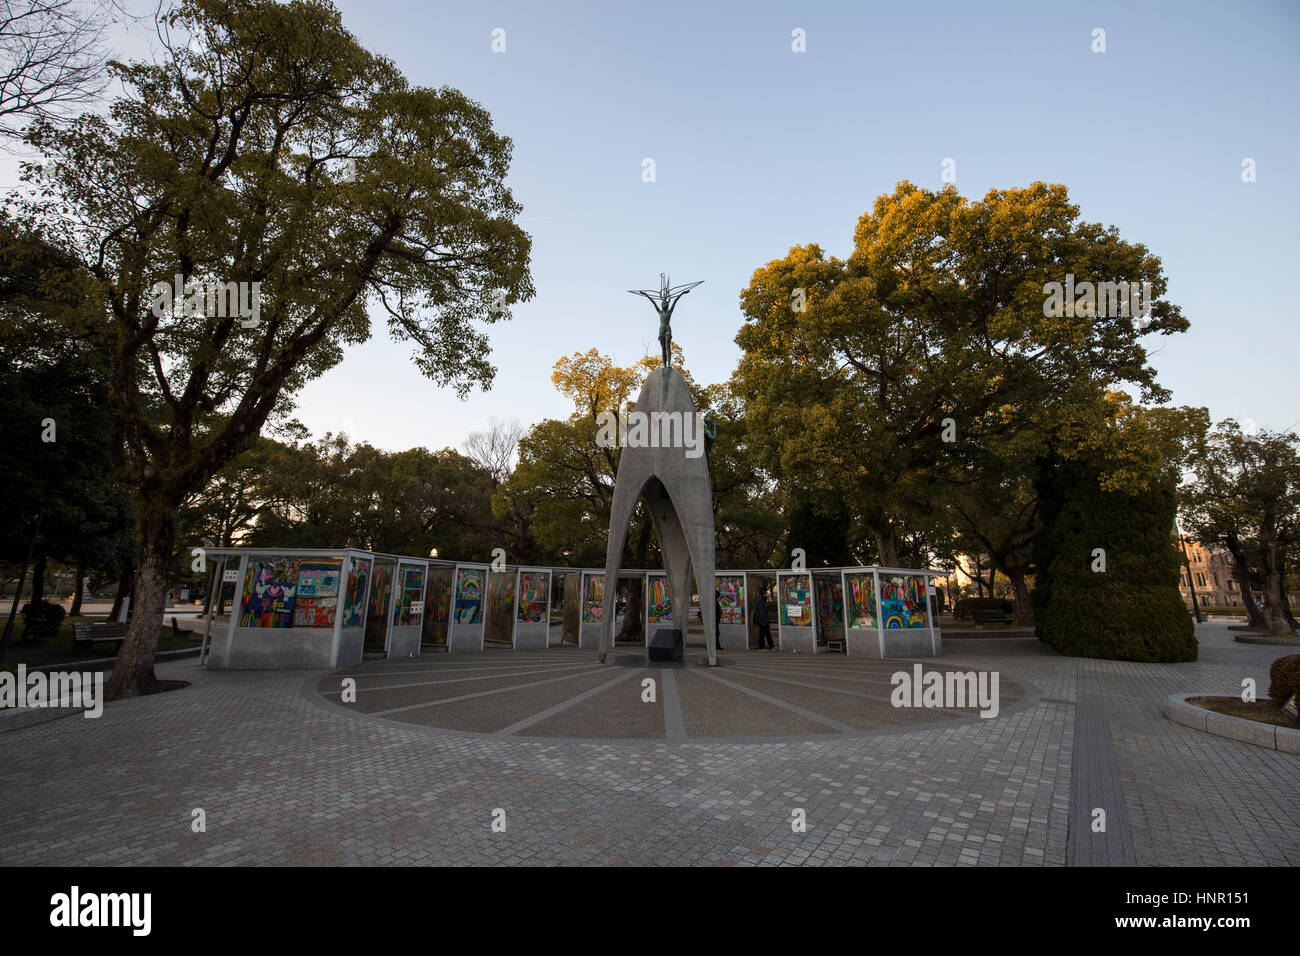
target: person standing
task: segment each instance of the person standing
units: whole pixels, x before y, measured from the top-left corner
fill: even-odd
[[[774,649],[771,633],[769,612],[768,613],[766,592],[760,592],[755,608],[755,615],[754,619],[759,631],[760,651],[766,651]]]

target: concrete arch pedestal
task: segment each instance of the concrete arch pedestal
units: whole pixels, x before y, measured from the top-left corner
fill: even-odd
[[[649,375],[637,399],[635,411],[649,416],[649,435],[642,434],[635,445],[630,431],[627,446],[622,449],[611,510],[604,580],[615,581],[633,513],[639,498],[646,500],[665,561],[674,626],[681,628],[685,639],[692,578],[700,597],[709,664],[716,665],[714,600],[716,549],[708,459],[704,453],[703,428],[684,377],[672,367],[659,367]],[[604,591],[599,660],[604,663],[612,638],[615,589],[609,586]],[[692,445],[682,440],[684,430],[667,427],[675,421],[700,439]],[[639,442],[642,437],[657,441],[649,445]],[[662,442],[676,435],[677,441]]]

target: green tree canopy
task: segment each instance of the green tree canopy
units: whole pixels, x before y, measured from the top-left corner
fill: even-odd
[[[861,217],[855,232],[853,253],[845,260],[827,256],[818,245],[796,246],[784,257],[758,269],[740,298],[745,322],[735,341],[746,351],[736,374],[736,390],[747,403],[761,461],[796,493],[833,513],[837,499],[848,497],[876,538],[881,562],[896,565],[898,528],[890,518],[906,515],[932,496],[929,487],[952,445],[943,438],[950,421],[959,441],[986,440],[1016,428],[1015,410],[1033,408],[1039,417],[1122,381],[1138,385],[1146,399],[1165,400],[1140,340],[1144,334],[1181,332],[1188,324],[1167,300],[1159,261],[1141,245],[1122,241],[1114,229],[1081,221],[1063,186],[1035,183],[1023,189],[992,190],[980,201],[966,200],[952,186],[933,193],[904,182]],[[1081,308],[1048,309],[1044,287],[1070,276],[1097,282],[1150,282],[1153,302],[1148,319]]]
[[[494,131],[487,111],[454,89],[412,87],[390,61],[366,51],[343,27],[338,12],[323,0],[185,0],[161,21],[165,43],[160,62],[113,65],[123,92],[108,115],[87,114],[65,128],[36,123],[28,137],[41,159],[24,167],[30,191],[17,207],[22,226],[74,262],[81,307],[63,317],[69,331],[85,333],[88,322],[101,326],[109,363],[114,450],[136,498],[142,547],[135,618],[109,685],[111,696],[146,692],[154,683],[152,663],[174,541],[176,509],[254,437],[273,413],[287,411],[296,390],[340,361],[345,347],[371,336],[370,307],[384,311],[391,336],[413,343],[415,363],[433,382],[463,391],[492,381],[486,336],[475,324],[508,318],[510,306],[534,295],[528,267],[530,239],[514,221],[521,209],[505,185],[511,142]],[[242,308],[215,302],[216,283],[231,283]],[[183,295],[168,302],[160,290],[177,283]],[[193,47],[173,34],[197,37]]]
[[[1294,631],[1293,618],[1286,603],[1285,582],[1287,571],[1294,568],[1300,546],[1300,437],[1294,433],[1265,430],[1250,435],[1233,419],[1223,421],[1197,445],[1191,458],[1191,477],[1183,490],[1182,505],[1187,531],[1202,542],[1221,545],[1233,556],[1235,575],[1248,606],[1253,605],[1253,569],[1257,569],[1265,601],[1258,617],[1271,633],[1285,634]]]

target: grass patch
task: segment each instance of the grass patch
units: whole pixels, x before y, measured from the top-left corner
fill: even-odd
[[[107,618],[96,616],[65,617],[55,637],[27,641],[22,639],[23,626],[20,618],[15,619],[14,630],[1,668],[12,672],[19,663],[32,667],[79,662],[110,657],[115,654],[116,645],[101,643],[91,646],[76,647],[73,642],[73,623],[103,623]],[[163,626],[157,647],[158,651],[196,648],[202,643],[202,629],[185,632],[184,637],[176,638],[169,619]],[[200,627],[194,618],[194,627]]]
[[[1238,717],[1291,729],[1300,729],[1300,725],[1282,712],[1277,704],[1269,699],[1245,702],[1238,697],[1219,696],[1187,697],[1187,703],[1224,715]]]

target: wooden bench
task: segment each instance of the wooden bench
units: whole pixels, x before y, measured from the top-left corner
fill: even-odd
[[[127,625],[122,622],[107,622],[103,623],[83,622],[75,622],[73,626],[73,634],[74,646],[90,645],[93,649],[95,644],[112,642],[116,644],[115,652],[119,649],[127,634]]]
[[[174,639],[195,640],[201,639],[202,634],[194,629],[182,629],[176,616],[172,616],[172,621],[173,635]]]
[[[1000,609],[975,609],[971,611],[973,621],[977,628],[982,628],[983,624],[989,623],[1006,624],[1012,624],[1012,619],[1008,613]]]

